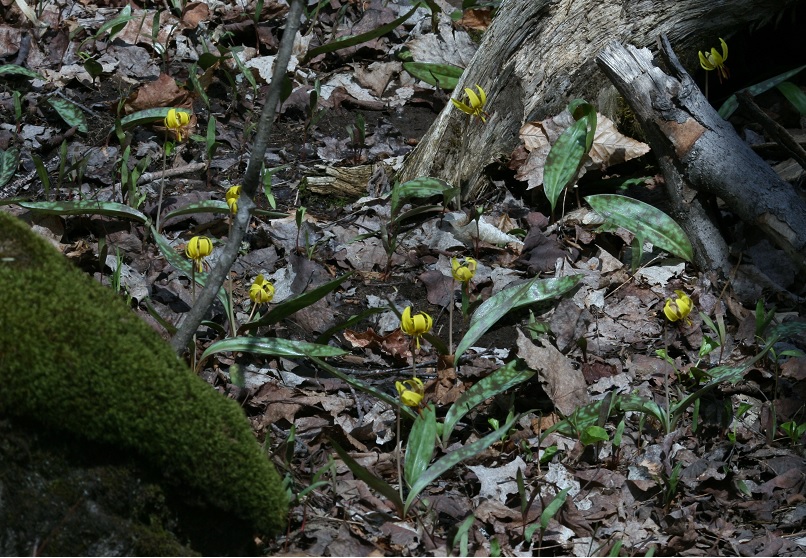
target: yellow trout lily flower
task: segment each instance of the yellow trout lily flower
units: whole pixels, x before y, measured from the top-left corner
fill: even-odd
[[[229,188],[225,195],[226,202],[232,214],[237,213],[237,201],[240,195],[241,185],[237,185]]]
[[[690,325],[692,321],[688,317],[692,309],[693,304],[689,296],[681,290],[675,290],[676,298],[674,299],[667,299],[663,310],[665,315],[671,322],[675,322],[679,320],[685,320],[688,325]]]
[[[173,108],[169,110],[164,122],[165,127],[174,131],[177,137],[177,141],[182,141],[182,132],[189,123],[190,117],[187,112],[177,110]]]
[[[418,407],[422,401],[424,396],[424,384],[419,378],[415,377],[411,379],[401,382],[396,382],[396,388],[403,404],[410,407]]]
[[[204,259],[212,253],[213,245],[211,239],[205,236],[194,236],[187,244],[185,250],[187,257],[193,260],[198,267],[199,272],[203,272],[203,265]]]
[[[415,339],[417,351],[420,347],[420,337],[424,334],[429,332],[433,325],[433,320],[427,313],[421,312],[413,316],[412,315],[411,307],[406,307],[402,314],[401,323],[400,327],[405,334],[412,336]]]
[[[249,295],[250,299],[256,304],[261,304],[270,302],[273,298],[275,291],[275,289],[271,283],[265,280],[263,275],[261,274],[257,276],[250,288]]]
[[[486,94],[480,85],[476,85],[478,96],[471,88],[465,88],[465,94],[469,102],[466,104],[453,98],[450,99],[454,106],[466,114],[479,118],[482,122],[486,123],[486,117],[489,115],[483,110],[486,103]]]
[[[461,283],[467,283],[474,277],[477,266],[477,261],[470,257],[464,257],[462,262],[457,258],[451,258],[452,275],[455,280]]]
[[[712,48],[710,52],[698,52],[698,55],[701,67],[707,71],[717,70],[720,82],[721,83],[723,78],[728,79],[729,75],[728,69],[724,64],[728,56],[728,47],[724,40],[720,37],[720,41],[722,50],[721,54],[717,52],[716,48]]]

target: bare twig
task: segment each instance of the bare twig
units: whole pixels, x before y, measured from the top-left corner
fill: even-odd
[[[292,0],[285,31],[280,46],[267,98],[262,111],[252,152],[242,184],[241,196],[238,202],[238,211],[233,221],[231,233],[217,264],[208,277],[205,286],[198,299],[186,316],[171,342],[173,350],[181,355],[186,349],[196,331],[215,298],[237,256],[253,210],[256,206],[253,199],[258,187],[260,174],[279,99],[281,87],[289,62],[295,36],[299,27],[304,0]]]

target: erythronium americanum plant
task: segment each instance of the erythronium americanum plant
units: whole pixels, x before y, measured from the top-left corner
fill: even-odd
[[[672,322],[683,320],[689,325],[691,325],[691,319],[688,317],[693,307],[692,299],[682,290],[675,290],[676,297],[673,299],[667,299],[663,311],[666,317]]]
[[[190,120],[189,112],[181,111],[173,108],[169,110],[164,122],[165,127],[174,132],[178,141],[182,142],[182,133],[185,132]]]
[[[721,54],[713,47],[710,52],[697,51],[701,67],[706,70],[705,81],[705,97],[708,98],[708,72],[716,70],[721,84],[723,79],[729,79],[729,73],[728,68],[724,64],[728,56],[728,48],[726,42],[721,38],[719,38],[722,50]]]
[[[211,239],[205,236],[193,236],[186,246],[185,253],[195,264],[194,269],[197,267],[199,272],[203,272],[204,268],[204,259],[212,254],[213,244]]]
[[[275,289],[272,283],[264,279],[263,275],[259,274],[251,286],[249,292],[249,297],[253,304],[248,321],[251,321],[259,305],[270,302],[274,298]]]
[[[489,115],[484,109],[487,101],[486,93],[480,85],[476,84],[475,87],[478,93],[474,92],[471,88],[465,88],[464,92],[467,99],[467,103],[451,98],[452,104],[461,111],[469,116],[465,123],[462,138],[461,158],[463,159],[467,148],[468,133],[471,121],[474,117],[484,123]],[[456,198],[458,208],[461,209],[461,170],[463,166],[461,163],[457,167],[457,171],[455,183],[455,187],[459,189],[459,193]]]
[[[461,283],[462,303],[462,313],[464,318],[467,318],[468,312],[469,300],[468,285],[474,276],[477,268],[477,262],[474,258],[468,257],[461,259],[453,257],[451,261],[452,276],[455,281]],[[453,314],[454,308],[453,291],[449,303],[449,353],[453,353]]]
[[[486,119],[489,115],[484,110],[486,103],[486,93],[480,85],[475,85],[478,94],[468,87],[464,91],[468,101],[467,103],[451,98],[453,105],[463,112],[471,116],[479,119],[486,124]]]
[[[418,352],[420,348],[420,338],[431,330],[433,323],[431,316],[424,312],[420,312],[416,314],[412,315],[412,311],[411,307],[406,307],[402,314],[401,321],[401,330],[406,334],[412,337]]]
[[[230,210],[231,214],[237,214],[237,202],[240,195],[241,189],[241,185],[236,185],[229,188],[226,193],[225,198],[227,204]]]

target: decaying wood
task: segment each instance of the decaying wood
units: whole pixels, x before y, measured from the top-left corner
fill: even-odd
[[[710,0],[677,0],[672,2],[655,0],[504,0],[494,20],[456,90],[456,96],[465,88],[479,83],[488,94],[487,108],[491,115],[486,125],[474,121],[465,139],[465,115],[448,103],[416,149],[407,159],[399,176],[403,181],[424,175],[437,177],[462,186],[465,199],[474,199],[488,184],[484,168],[511,153],[518,143],[518,129],[528,120],[541,119],[559,112],[576,96],[594,102],[609,84],[593,60],[604,45],[613,40],[644,47],[652,44],[659,33],[666,33],[691,66],[697,65],[697,50],[711,49],[719,36],[728,38],[732,32],[746,25],[771,19],[796,0],[734,0],[729,3],[715,3]]]
[[[806,204],[791,185],[781,180],[767,163],[762,160],[735,132],[732,126],[718,115],[676,57],[667,38],[662,35],[660,51],[672,77],[653,64],[653,56],[649,49],[609,43],[596,58],[602,68],[632,108],[656,156],[661,163],[675,207],[673,211],[699,251],[697,263],[705,269],[724,268],[727,263],[725,242],[713,237],[719,233],[710,223],[697,200],[686,186],[690,185],[697,193],[717,196],[734,213],[746,223],[756,226],[776,244],[788,253],[800,268],[806,269]]]

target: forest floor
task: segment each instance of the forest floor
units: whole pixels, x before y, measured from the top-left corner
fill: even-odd
[[[289,94],[279,109],[265,163],[272,170],[242,251],[229,277],[234,325],[219,302],[199,331],[193,365],[216,390],[241,402],[259,440],[265,442],[293,497],[286,534],[261,543],[267,554],[303,556],[548,555],[806,555],[806,345],[803,277],[781,251],[724,215],[724,233],[743,251],[731,278],[716,278],[648,245],[638,270],[631,270],[631,234],[623,229],[603,231],[571,194],[554,223],[542,189],[529,189],[528,169],[500,168],[483,198],[413,216],[396,229],[389,226],[393,173],[447,103],[450,93],[418,80],[401,66],[407,52],[415,62],[467,65],[492,14],[488,6],[463,11],[443,4],[437,27],[422,6],[394,30],[347,48],[306,55],[340,36],[370,33],[406,14],[412,6],[378,2],[346,3],[309,2],[292,61]],[[50,0],[31,5],[38,29],[13,0],[0,2],[0,193],[4,209],[25,219],[80,267],[114,289],[166,339],[193,302],[195,290],[189,274],[168,261],[165,246],[181,256],[192,236],[207,235],[215,245],[206,265],[213,266],[230,227],[224,193],[243,176],[288,7],[282,2],[186,3]],[[649,151],[626,163],[588,172],[578,186],[587,193],[623,193],[663,207],[662,178]],[[411,491],[419,477],[429,480],[402,515],[397,505],[399,442],[408,456],[412,420],[427,403],[440,421],[459,413],[459,420],[421,465],[405,463]],[[321,360],[237,351],[200,355],[234,330],[241,336],[316,342],[346,354]],[[273,283],[275,298],[257,316],[320,287],[329,292],[273,324],[254,328],[249,288],[259,274]],[[473,338],[457,363],[440,354],[440,343],[423,340],[420,349],[401,331],[399,313],[408,307],[433,317],[432,335],[455,348],[469,330]],[[478,330],[483,301],[536,279],[573,281],[566,289],[539,282],[545,293],[532,304],[514,305],[514,296],[495,299],[509,311]],[[803,192],[803,172],[763,138],[759,127],[734,115],[732,123]],[[785,127],[803,136],[804,121],[774,89],[758,100]],[[413,362],[424,387],[423,407],[402,411],[389,403],[398,397],[396,382],[411,381]],[[463,316],[461,289],[452,277],[451,258],[473,257],[479,264],[466,289],[469,309]],[[192,115],[181,139],[161,125],[166,107],[186,108]],[[662,311],[681,291],[695,306],[686,318],[671,323]],[[497,392],[482,382],[503,369],[516,379]],[[92,201],[100,210],[68,215],[68,203]],[[101,208],[123,203],[137,212],[133,219]],[[382,240],[384,229],[398,238],[394,251]],[[151,232],[163,192],[158,238]],[[48,213],[28,203],[55,202]]]

